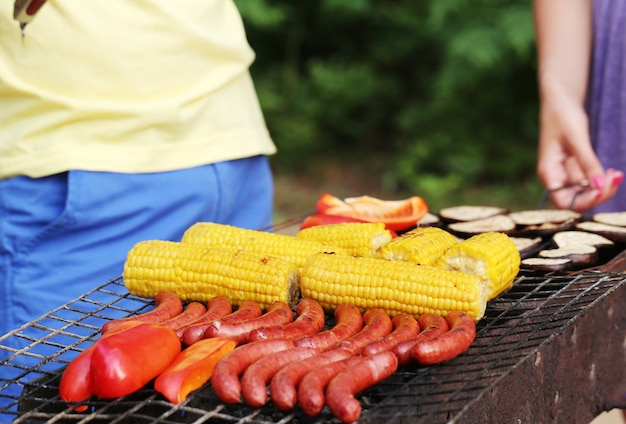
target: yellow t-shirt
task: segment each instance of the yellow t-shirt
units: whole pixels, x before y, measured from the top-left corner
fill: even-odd
[[[12,19],[13,0],[0,0],[0,179],[20,175],[40,177],[72,169],[136,173],[165,171],[263,154],[274,154],[276,149],[268,133],[248,70],[255,56],[248,44],[239,13],[231,0],[49,0],[26,28],[26,34],[23,38],[17,22]]]

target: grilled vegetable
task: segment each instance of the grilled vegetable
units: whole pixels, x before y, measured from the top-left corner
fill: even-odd
[[[236,345],[236,341],[220,338],[212,338],[199,341],[183,350],[166,370],[155,379],[154,386],[156,391],[160,393],[171,402],[175,404],[184,401],[191,392],[199,388],[209,380],[218,361],[234,349]]]
[[[597,247],[604,247],[613,246],[615,243],[607,238],[600,235],[584,231],[562,231],[554,234],[552,238],[555,244],[559,247],[563,247],[582,244]]]
[[[326,310],[333,310],[342,304],[353,304],[363,309],[381,308],[391,316],[401,313],[408,313],[415,316],[428,312],[444,315],[451,310],[464,310],[476,320],[483,316],[486,306],[486,287],[480,277],[462,272],[452,271],[437,267],[420,265],[404,261],[390,261],[378,258],[352,257],[345,255],[319,254],[311,257],[302,271],[301,280],[302,295],[317,300]]]
[[[428,212],[428,207],[424,199],[418,196],[413,196],[407,199],[401,200],[383,200],[368,196],[353,197],[342,200],[332,195],[326,193],[319,198],[316,207],[317,213],[337,215],[360,219],[369,222],[382,222],[386,224],[389,229],[396,231],[402,231],[415,226],[417,222]]]
[[[128,254],[124,269],[124,278],[125,286],[131,294],[150,298],[160,291],[170,291],[175,293],[184,301],[198,301],[207,302],[215,296],[224,296],[234,305],[239,305],[246,300],[252,300],[258,302],[264,310],[271,302],[280,301],[293,306],[298,297],[298,273],[295,265],[275,257],[240,250],[198,246],[192,244],[153,240],[141,242],[134,246]]]
[[[443,254],[448,248],[458,243],[457,239],[450,233],[438,227],[418,227],[409,231],[380,247],[377,255],[385,259],[392,260],[401,260],[410,261],[422,265],[433,265]]]
[[[515,222],[507,215],[497,215],[492,217],[480,219],[472,221],[450,223],[447,228],[452,232],[462,237],[470,237],[473,235],[489,232],[494,232],[511,233],[515,230],[516,226]]]
[[[575,265],[570,258],[542,258],[532,257],[530,258],[526,258],[521,261],[521,267],[531,270],[540,271],[546,271],[550,272],[557,271],[564,271],[569,270],[575,267]]]
[[[100,339],[95,345],[92,353],[90,370],[93,394],[101,398],[114,398],[130,394],[138,390],[162,373],[174,360],[181,351],[181,342],[174,331],[156,324],[143,323]]]
[[[449,270],[459,271],[480,277],[488,285],[488,300],[492,299],[511,286],[519,271],[521,258],[516,246],[505,233],[489,232],[473,236],[449,248],[437,263],[438,267]],[[456,308],[462,311],[463,308]]]
[[[626,227],[626,210],[621,212],[603,212],[597,213],[592,216],[592,220],[596,222],[611,225]]]
[[[294,264],[299,268],[303,266],[308,257],[316,253],[328,251],[340,252],[339,248],[330,246],[319,241],[307,240],[288,235],[247,229],[226,225],[207,222],[200,222],[191,226],[185,233],[182,239],[182,244],[190,244],[208,247],[216,247],[236,249],[279,258]]]
[[[331,246],[337,246],[350,255],[363,256],[373,256],[379,248],[392,240],[392,233],[386,229],[385,224],[381,223],[352,222],[324,225],[319,225],[301,230],[295,235],[298,239],[318,241]]]
[[[361,219],[338,215],[326,214],[320,214],[318,213],[305,217],[300,227],[300,230],[316,226],[342,223],[361,222],[368,222]]]
[[[73,407],[76,412],[83,412],[87,409],[87,405],[78,405],[79,402],[84,401],[95,394],[94,386],[92,382],[91,373],[91,365],[92,355],[95,345],[103,339],[111,336],[143,323],[139,321],[126,320],[108,331],[92,345],[86,349],[70,362],[62,374],[59,386],[59,394],[61,399],[68,403],[68,406]]]
[[[494,217],[494,216],[506,214],[508,210],[504,208],[492,206],[485,206],[464,205],[460,206],[455,206],[443,208],[439,210],[439,216],[443,219],[450,222],[462,222],[471,221]]]
[[[599,255],[597,249],[593,246],[580,244],[578,245],[573,245],[561,247],[554,249],[548,249],[542,250],[537,254],[541,258],[566,258],[572,261],[571,265],[580,268],[594,265],[598,260]]]
[[[587,231],[593,233],[603,236],[617,243],[622,243],[626,242],[626,227],[601,223],[592,221],[588,221],[584,222],[580,222],[576,224],[576,229],[583,231]]]
[[[526,258],[532,256],[541,250],[543,242],[542,237],[509,237],[513,242],[518,250],[521,258]]]

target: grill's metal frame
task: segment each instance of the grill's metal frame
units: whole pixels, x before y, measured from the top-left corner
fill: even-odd
[[[601,412],[617,407],[626,408],[626,308],[621,304],[626,297],[626,260],[625,251],[623,261],[613,268],[613,273],[590,270],[571,275],[536,275],[520,273],[511,289],[489,303],[485,317],[478,324],[477,338],[467,352],[451,361],[431,367],[402,366],[393,376],[358,396],[363,408],[361,423],[458,423],[549,422],[586,423]],[[74,357],[97,339],[102,325],[110,320],[146,311],[154,306],[153,301],[130,295],[119,278],[104,284],[26,325],[0,337],[0,417],[12,416],[16,423],[271,423],[323,423],[336,421],[326,410],[317,418],[306,417],[298,408],[289,413],[280,413],[271,404],[259,409],[241,405],[224,405],[215,396],[209,384],[190,395],[187,402],[173,406],[149,386],[130,396],[111,400],[90,399],[88,413],[77,414],[63,404],[58,397],[58,383],[63,369]],[[296,232],[301,219],[294,219],[280,224],[270,230],[287,234]],[[21,349],[8,348],[14,342],[21,344]],[[330,316],[326,325],[333,325]]]

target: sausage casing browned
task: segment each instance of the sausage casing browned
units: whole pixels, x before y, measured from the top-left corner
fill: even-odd
[[[366,356],[372,355],[376,353],[392,349],[392,348],[400,343],[413,338],[419,333],[420,329],[418,321],[410,314],[403,313],[394,316],[392,320],[393,330],[389,335],[383,337],[381,340],[375,341],[365,346],[361,351],[361,355]]]
[[[412,358],[418,363],[424,365],[431,365],[450,360],[464,352],[470,347],[476,336],[476,325],[474,320],[464,312],[460,311],[451,311],[446,316],[446,320],[450,328],[448,331],[436,337],[415,345],[411,349]]]
[[[245,370],[252,364],[261,358],[270,354],[295,347],[293,342],[285,339],[273,339],[271,340],[263,340],[242,345],[238,347],[223,358],[218,362],[213,372],[211,379],[212,386],[218,398],[225,403],[231,404],[240,402],[241,398],[241,383],[239,379]]]
[[[326,404],[333,415],[341,421],[345,423],[351,423],[357,421],[361,413],[361,406],[359,401],[355,397],[356,394],[384,380],[392,375],[398,369],[398,361],[396,356],[390,351],[384,351],[373,355],[365,357],[361,357],[357,362],[352,364],[341,371],[328,383],[326,390]]]
[[[248,336],[248,342],[275,338],[282,338],[294,340],[315,334],[322,330],[325,324],[325,314],[323,309],[317,301],[309,298],[305,298],[300,301],[296,308],[296,317],[294,321],[285,325],[280,325],[255,329],[250,332]]]
[[[339,343],[358,333],[362,328],[364,324],[362,315],[360,311],[355,305],[347,304],[342,304],[337,307],[334,314],[335,319],[335,323],[334,327],[311,336],[304,337],[296,340],[295,343],[297,347],[309,347],[324,351],[333,348]]]
[[[413,338],[402,342],[393,347],[392,351],[397,357],[400,365],[406,365],[412,362],[412,355],[411,350],[414,345],[436,337],[449,330],[449,326],[444,317],[437,314],[425,313],[418,318],[419,327],[423,330]]]
[[[183,304],[179,296],[172,292],[164,291],[157,293],[154,299],[155,303],[155,308],[147,312],[141,314],[114,320],[107,323],[102,327],[102,332],[103,334],[123,323],[129,321],[141,321],[147,323],[159,324],[160,323],[170,319],[182,313],[183,309]]]

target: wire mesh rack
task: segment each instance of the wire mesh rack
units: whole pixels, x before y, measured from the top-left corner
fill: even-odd
[[[120,278],[108,282],[75,300],[0,338],[0,406],[0,417],[8,417],[16,423],[265,423],[323,423],[336,421],[326,409],[318,417],[312,418],[303,414],[298,407],[285,414],[269,404],[261,408],[252,408],[245,405],[225,405],[219,401],[208,384],[190,395],[186,401],[177,405],[170,404],[149,385],[134,394],[116,399],[90,399],[87,412],[78,413],[67,407],[58,396],[59,381],[65,366],[98,338],[102,325],[112,319],[144,312],[154,307],[153,301],[129,295]],[[476,339],[468,351],[453,360],[431,367],[402,366],[393,376],[357,396],[363,407],[360,423],[433,423],[454,422],[469,408],[496,387],[503,378],[584,315],[587,310],[624,285],[624,274],[585,271],[572,275],[537,276],[520,274],[511,288],[489,303],[485,317],[478,323]],[[328,317],[327,325],[332,325],[332,318]]]

